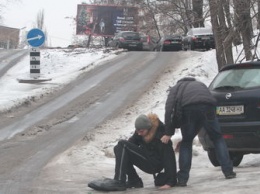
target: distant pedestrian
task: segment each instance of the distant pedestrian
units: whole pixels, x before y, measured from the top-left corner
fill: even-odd
[[[224,176],[228,179],[236,177],[236,173],[233,170],[233,165],[230,159],[225,141],[222,136],[221,130],[216,115],[216,100],[211,94],[206,85],[190,77],[186,77],[178,81],[176,85],[170,89],[167,99],[165,107],[165,119],[166,135],[162,137],[162,142],[167,143],[170,139],[172,135],[174,135],[176,126],[172,121],[172,116],[174,104],[174,97],[177,97],[177,102],[181,102],[182,114],[181,125],[182,141],[180,142],[179,155],[179,170],[177,174],[178,182],[178,186],[186,186],[189,178],[189,173],[191,168],[192,158],[192,146],[193,140],[198,133],[202,126],[206,131],[212,141],[213,141],[218,159]],[[181,93],[182,97],[180,98]]]
[[[172,142],[169,140],[166,144],[161,142],[161,139],[165,132],[164,124],[159,119],[157,115],[150,113],[152,114],[138,116],[135,122],[135,133],[127,140],[120,140],[114,148],[115,158],[115,163],[116,161],[114,179],[109,179],[107,178],[93,181],[88,184],[88,186],[96,190],[111,191],[122,191],[128,188],[143,188],[143,182],[137,173],[134,167],[135,166],[145,172],[154,176],[155,180],[155,185],[162,189],[168,189],[176,185],[177,183],[175,154],[172,146]],[[157,173],[160,173],[159,177]]]
[[[104,34],[105,30],[105,23],[103,18],[102,17],[99,23],[100,29],[100,33],[103,34]]]

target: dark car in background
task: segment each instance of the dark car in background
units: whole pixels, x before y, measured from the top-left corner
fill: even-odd
[[[122,31],[118,33],[108,42],[108,46],[110,47],[121,48],[129,50],[136,50],[141,51],[143,48],[143,42],[141,41],[141,37],[140,33],[131,31]]]
[[[209,89],[217,101],[217,106],[216,111],[220,124],[224,139],[226,141],[230,156],[233,161],[234,166],[238,166],[242,160],[245,154],[256,153],[260,153],[260,61],[253,62],[248,62],[237,64],[224,66],[215,77],[209,86]],[[215,166],[219,166],[219,163],[216,157],[214,146],[203,128],[198,135],[200,141],[204,149],[208,152],[208,156],[211,162]]]
[[[208,50],[212,48],[213,50],[215,47],[215,43],[213,33],[211,28],[191,28],[187,33],[187,35],[183,37],[183,50],[190,50],[201,49]]]
[[[155,50],[157,43],[157,39],[154,37],[150,35],[141,35],[141,40],[143,44],[143,51],[155,51]]]
[[[167,36],[163,36],[158,42],[156,47],[156,51],[177,51],[182,50],[182,36],[178,35],[165,35]]]

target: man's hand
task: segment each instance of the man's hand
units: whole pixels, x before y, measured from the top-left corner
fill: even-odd
[[[167,144],[171,138],[171,136],[165,135],[161,138],[162,143],[163,143]]]

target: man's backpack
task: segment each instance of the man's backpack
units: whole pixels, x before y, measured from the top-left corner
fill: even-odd
[[[185,89],[189,83],[190,82],[183,82],[178,85],[176,91],[176,95],[174,97],[174,101],[172,110],[171,119],[172,124],[174,127],[175,128],[179,128],[181,127],[182,119],[182,96]],[[180,87],[181,85],[185,85],[181,88]]]

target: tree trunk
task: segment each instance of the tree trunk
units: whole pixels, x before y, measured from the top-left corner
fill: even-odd
[[[216,56],[219,70],[225,65],[228,63],[231,64],[233,63],[232,42],[233,38],[233,33],[232,28],[228,29],[224,15],[224,10],[223,5],[224,7],[225,1],[223,0],[209,0],[209,4],[211,16],[212,29],[214,34],[216,49]]]
[[[223,54],[222,42],[221,29],[219,24],[218,15],[218,1],[216,0],[209,0],[209,4],[211,16],[212,29],[214,34],[215,42],[216,52],[216,56],[218,67],[218,69],[220,69],[225,65],[225,61],[223,60],[224,52]]]
[[[204,27],[203,9],[203,0],[192,0],[193,12],[194,19],[193,24],[194,27]]]
[[[225,15],[224,13],[226,0],[219,0],[220,4],[218,6],[218,15],[221,32],[221,39],[223,40],[222,44],[224,57],[226,59],[222,60],[224,61],[224,65],[228,64],[232,64],[234,62],[233,59],[232,45],[233,35],[232,27],[230,28],[229,29],[226,25],[227,22],[226,21]]]
[[[260,0],[257,0],[258,9],[257,22],[257,29],[260,29]]]
[[[234,14],[234,24],[233,24],[235,28],[235,32],[236,32],[233,39],[233,44],[236,46],[241,44],[242,42],[240,34],[239,21],[237,14]]]
[[[251,28],[252,30],[252,26],[250,14],[250,1],[239,0],[235,0],[234,2],[235,14],[237,15],[238,19],[238,23],[239,23],[238,27],[240,31],[242,36],[243,44],[245,55],[246,60],[251,60],[252,58],[252,51],[251,53],[252,46],[251,41],[252,33]]]
[[[155,12],[151,6],[150,7],[150,3],[149,0],[147,0],[147,3],[146,1],[149,11],[151,12],[153,21],[154,23],[154,25],[156,29],[159,39],[161,38],[161,36],[159,28],[157,21],[155,17]]]
[[[191,5],[190,0],[185,0],[184,4],[183,4],[185,12],[186,18],[185,23],[187,27],[188,25],[188,28],[192,28],[193,27],[192,12],[190,6]],[[186,31],[185,33],[187,33]]]

